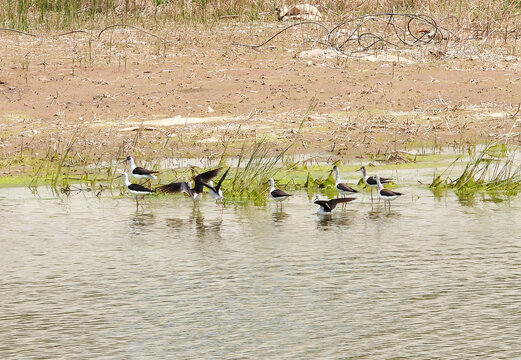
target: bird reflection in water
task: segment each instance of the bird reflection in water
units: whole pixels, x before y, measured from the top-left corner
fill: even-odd
[[[197,234],[199,238],[212,234],[221,236],[219,234],[221,230],[222,220],[222,216],[213,221],[207,222],[205,225],[204,217],[199,207],[193,207],[192,213],[190,217],[189,222],[195,225],[195,229]]]
[[[273,221],[275,224],[279,223],[283,223],[289,216],[290,215],[281,209],[283,208],[279,208],[272,213],[272,217]]]
[[[353,220],[351,216],[347,212],[338,213],[333,215],[317,215],[317,228],[323,230],[329,230],[341,227],[347,227],[352,225]]]
[[[136,211],[136,212],[129,222],[130,233],[135,234],[141,234],[147,232],[147,228],[155,224],[155,215],[152,213],[147,213]]]
[[[402,215],[398,212],[390,210],[385,210],[385,208],[379,207],[374,207],[370,212],[369,210],[368,214],[369,219],[378,220],[389,219],[398,218]]]
[[[176,230],[179,230],[186,225],[187,225],[187,221],[180,218],[167,218],[166,220],[166,224],[167,226]]]

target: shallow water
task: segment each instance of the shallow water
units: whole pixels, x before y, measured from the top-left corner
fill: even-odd
[[[518,198],[504,203],[478,202],[473,207],[460,203],[452,194],[438,200],[415,182],[402,180],[405,196],[394,202],[390,212],[380,204],[372,207],[367,193],[329,218],[318,217],[306,193],[296,193],[280,212],[271,204],[265,207],[229,205],[221,216],[218,208],[208,196],[197,210],[185,196],[152,197],[138,211],[132,198],[95,197],[91,192],[61,199],[42,191],[36,198],[26,189],[0,189],[1,234],[0,241],[0,358],[137,358],[193,359],[198,358],[372,358],[521,358],[520,333],[521,238],[517,219],[521,216],[521,202]]]

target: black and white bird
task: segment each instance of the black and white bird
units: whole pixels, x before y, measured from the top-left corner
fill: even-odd
[[[219,202],[222,211],[223,192],[222,194],[221,186],[228,173],[230,168],[228,168],[224,174],[222,176],[215,187],[212,180],[208,180],[208,184],[203,184],[209,189],[209,193],[216,202]]]
[[[350,194],[357,193],[359,192],[342,182],[340,178],[339,171],[338,167],[335,165],[331,171],[335,172],[335,187],[340,195],[343,197]]]
[[[125,172],[120,175],[120,177],[123,177],[124,181],[124,185],[125,185],[129,193],[136,196],[136,205],[139,206],[138,196],[141,196],[143,200],[146,194],[147,195],[154,193],[154,190],[150,189],[147,188],[139,184],[135,184],[130,182],[128,176],[129,175]]]
[[[340,203],[345,203],[350,202],[356,199],[357,198],[351,197],[347,197],[331,199],[329,200],[320,198],[320,195],[317,194],[314,199],[314,203],[318,205],[317,212],[317,214],[322,215],[329,215],[335,210],[336,206]]]
[[[378,188],[378,185],[375,176],[371,176],[367,175],[366,171],[365,166],[361,166],[357,171],[361,171],[362,173],[365,184],[369,186],[371,189],[371,201],[373,201],[373,196],[372,189],[374,188]],[[381,183],[384,184],[389,183],[393,180],[389,178],[380,178]]]
[[[148,180],[150,183],[150,180],[154,179],[155,181],[156,177],[154,174],[159,173],[158,171],[149,170],[141,167],[136,167],[134,159],[130,156],[128,156],[125,161],[130,163],[129,164],[130,172],[131,176],[139,180],[144,179]]]
[[[180,181],[182,182],[172,182],[168,184],[159,186],[156,189],[162,192],[169,193],[178,193],[183,192],[185,193],[192,198],[194,198],[194,192],[189,183],[184,181]]]
[[[268,181],[270,185],[269,193],[269,197],[276,202],[278,208],[278,203],[281,203],[281,207],[282,207],[282,203],[281,202],[287,199],[292,195],[285,192],[275,187],[275,182],[273,178],[270,178]]]
[[[378,175],[374,175],[377,182],[378,190],[378,197],[384,201],[384,209],[385,207],[385,202],[387,202],[389,206],[389,211],[390,209],[390,201],[394,200],[400,196],[403,195],[402,193],[393,191],[388,189],[385,189],[382,183],[381,184],[381,179]]]
[[[194,182],[194,186],[192,188],[188,182],[172,182],[168,184],[158,187],[158,191],[159,190],[166,193],[173,193],[184,192],[188,195],[195,200],[200,200],[204,191],[205,186],[207,186],[212,179],[218,174],[221,168],[217,168],[200,174],[193,178]]]

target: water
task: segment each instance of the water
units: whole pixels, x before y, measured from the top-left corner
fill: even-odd
[[[262,207],[230,205],[221,217],[218,207],[208,198],[195,210],[190,200],[180,195],[151,199],[137,212],[132,198],[97,198],[91,193],[60,199],[41,191],[38,198],[25,189],[0,189],[0,274],[0,359],[94,358],[113,359],[277,358],[294,359],[317,358],[347,359],[521,358],[519,335],[521,331],[521,238],[517,219],[521,216],[521,199],[500,203],[478,202],[472,207],[460,202],[452,195],[439,199],[413,181],[402,180],[407,195],[394,202],[390,212],[379,205],[372,208],[367,194],[330,218],[319,218],[305,193],[296,193],[280,212],[274,205]]]

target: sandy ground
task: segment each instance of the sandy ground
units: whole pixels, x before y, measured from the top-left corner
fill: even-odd
[[[99,39],[80,33],[57,37],[58,33],[46,33],[35,38],[11,33],[0,33],[0,123],[1,175],[29,172],[37,159],[59,154],[73,138],[71,158],[86,162],[103,157],[113,159],[128,154],[137,154],[143,158],[220,156],[226,143],[229,156],[237,154],[243,143],[263,139],[271,143],[274,153],[292,143],[294,152],[311,154],[329,161],[376,156],[400,162],[399,151],[413,152],[441,146],[461,147],[478,142],[519,142],[518,112],[521,90],[520,64],[515,56],[479,56],[435,56],[433,49],[404,49],[398,54],[370,54],[364,59],[347,58],[321,50],[308,52],[317,46],[283,36],[256,50],[230,45],[235,41],[257,43],[281,27],[277,23],[258,25],[224,23],[210,27],[165,25],[159,33],[173,42],[167,44],[138,32],[123,29],[107,32]]]

